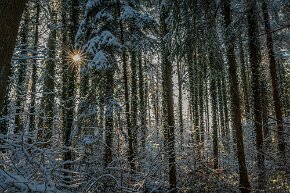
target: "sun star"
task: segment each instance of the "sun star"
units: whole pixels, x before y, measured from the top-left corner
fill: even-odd
[[[83,50],[77,49],[75,50],[73,50],[69,51],[67,56],[66,59],[67,60],[69,65],[70,65],[70,67],[74,68],[78,67],[82,65],[86,62],[86,55],[81,51]]]
[[[76,54],[72,56],[73,61],[78,63],[79,62],[82,60],[81,55],[77,54]]]

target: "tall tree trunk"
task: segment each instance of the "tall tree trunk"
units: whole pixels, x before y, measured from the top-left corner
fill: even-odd
[[[153,99],[155,106],[155,123],[157,131],[157,138],[159,135],[159,125],[161,121],[160,120],[160,92],[159,87],[160,89],[159,83],[160,85],[160,79],[159,74],[160,76],[160,71],[158,67],[157,66],[156,73],[156,86],[155,95]]]
[[[262,78],[261,83],[261,93],[263,97],[261,102],[262,106],[262,113],[263,137],[265,145],[264,144],[265,150],[269,147],[269,143],[271,142],[271,133],[268,124],[268,118],[269,114],[268,110],[269,106],[267,89],[267,80],[264,79],[266,78]]]
[[[222,92],[223,106],[224,112],[225,124],[225,128],[226,138],[228,138],[229,140],[230,136],[229,121],[230,123],[229,119],[228,98],[228,92],[226,80],[225,73],[227,72],[224,70],[222,74],[221,83],[222,89],[223,87]]]
[[[241,76],[243,92],[244,106],[244,111],[246,120],[251,118],[250,115],[250,105],[249,99],[248,82],[246,69],[248,67],[246,66],[244,50],[242,38],[243,38],[241,30],[240,29],[239,47],[239,51],[241,66]]]
[[[32,73],[31,77],[32,81],[31,90],[31,95],[30,114],[29,127],[30,131],[33,131],[35,128],[36,120],[35,116],[36,117],[35,113],[36,113],[35,107],[36,103],[36,90],[37,72],[37,59],[34,59],[33,62]],[[36,57],[37,57],[38,53],[37,55],[39,36],[39,25],[40,7],[40,3],[36,1],[35,6],[36,12],[35,16],[34,31],[34,39],[33,46],[34,52],[33,56]]]
[[[93,106],[96,102],[95,99],[96,99],[95,95],[96,87],[96,83],[100,80],[94,80],[92,81],[94,85],[92,85],[92,90],[89,94],[89,76],[87,72],[86,71],[87,69],[81,67],[80,72],[79,98],[80,101],[78,105],[78,111],[77,109],[78,116],[77,127],[79,128],[79,132],[86,134],[84,135],[89,135],[94,133],[89,130],[89,132],[86,128],[84,132],[83,132],[82,128],[88,126],[87,123],[87,119],[91,119],[92,123],[94,119],[87,115],[90,114],[88,111],[92,105]]]
[[[44,114],[42,118],[43,119],[41,127],[42,131],[40,135],[41,138],[47,142],[47,144],[50,144],[50,140],[52,136],[53,128],[54,107],[55,93],[55,85],[54,81],[55,75],[55,71],[56,63],[55,65],[56,53],[56,37],[57,33],[56,29],[57,21],[57,10],[55,10],[55,5],[53,4],[57,2],[52,2],[51,9],[51,27],[48,39],[47,47],[48,51],[48,59],[46,63],[45,72],[45,76],[43,92],[43,98]]]
[[[194,50],[193,59],[193,63],[190,65],[193,65],[193,70],[191,79],[192,81],[192,92],[193,100],[191,104],[192,105],[193,119],[193,126],[195,135],[193,140],[195,140],[195,144],[199,145],[200,141],[200,137],[199,118],[199,97],[198,88],[199,84],[198,73],[198,59],[199,59],[197,55],[197,48],[192,48],[193,47],[189,46],[191,49],[189,50]],[[195,39],[194,45],[197,47],[198,45],[197,41]],[[196,28],[196,18],[194,18],[194,25]],[[189,53],[192,53],[192,51],[189,51]],[[196,36],[195,38],[197,38]]]
[[[198,67],[198,63],[197,52],[195,48],[194,59],[194,71],[195,75],[194,80],[194,86],[195,90],[194,95],[194,101],[193,105],[194,109],[193,108],[194,114],[194,126],[195,136],[196,144],[200,145],[200,133],[199,118],[200,120],[199,111],[199,92],[198,94],[199,89],[197,88],[199,88]]]
[[[1,57],[0,67],[0,111],[2,111],[2,107],[6,96],[7,95],[8,81],[10,73],[11,65],[11,61],[15,45],[21,18],[23,12],[25,7],[26,0],[2,0],[0,10],[0,27],[1,25],[0,32],[0,59]]]
[[[144,95],[145,105],[146,117],[145,121],[146,119],[146,123],[149,129],[150,127],[151,129],[151,108],[152,110],[150,103],[150,96],[149,89],[150,83],[148,74],[145,74],[144,80],[146,83],[144,85],[145,88],[144,89],[145,97]],[[144,66],[147,66],[147,61],[145,58],[145,61]],[[147,126],[146,128],[146,133],[147,131]],[[147,115],[148,113],[148,117]],[[146,134],[147,136],[147,133]]]
[[[237,153],[239,165],[239,173],[240,189],[242,193],[247,193],[251,191],[248,176],[246,165],[244,149],[243,138],[242,125],[241,120],[242,116],[241,115],[240,100],[239,87],[237,75],[237,66],[235,58],[235,50],[234,45],[229,42],[233,42],[229,38],[229,32],[227,32],[226,35],[227,46],[227,54],[229,66],[230,83],[231,85],[230,87],[232,96],[231,97],[231,102],[233,118],[233,126],[235,130],[236,141],[237,147]],[[232,22],[231,17],[231,1],[225,1],[223,7],[223,12],[225,23],[225,28],[228,29]]]
[[[179,124],[179,128],[180,134],[179,132],[180,142],[180,147],[181,151],[183,151],[184,139],[183,116],[183,99],[182,94],[183,88],[182,75],[183,77],[182,71],[182,67],[179,60],[178,62],[177,60],[177,66],[178,84],[178,106]]]
[[[65,153],[64,154],[64,161],[68,161],[72,159],[72,153],[70,149],[69,149],[72,144],[71,138],[71,134],[73,127],[73,123],[75,112],[75,104],[76,86],[76,82],[77,76],[78,66],[73,66],[73,64],[72,63],[70,67],[66,65],[67,69],[64,69],[67,77],[65,77],[64,82],[66,88],[64,88],[65,94],[63,93],[64,100],[65,104],[65,111],[63,119],[65,124],[63,130],[64,128],[64,144],[67,149]],[[66,43],[69,43],[69,49],[75,50],[75,38],[77,31],[79,19],[79,1],[77,0],[73,0],[70,2],[69,9],[69,16],[70,14],[69,21],[68,31],[69,33],[69,41]],[[70,163],[66,163],[64,166],[65,169],[70,170],[72,167]],[[69,177],[66,179],[70,179]]]
[[[206,113],[205,111],[206,117],[206,132],[209,133],[210,128],[209,119],[210,121],[209,108],[209,102],[210,98],[209,93],[208,82],[206,82],[205,85],[205,104],[206,102],[205,106],[207,107],[205,109]],[[206,70],[206,74],[208,74],[207,72]]]
[[[66,11],[68,6],[67,2],[66,0],[62,0],[62,8],[61,6],[62,12],[62,16],[61,14],[62,20],[62,47],[62,51],[61,55],[62,59],[62,118],[63,138],[64,144],[65,146],[69,145],[70,129],[71,128],[67,128],[67,123],[68,111],[67,107],[68,93],[68,75],[69,69],[67,58],[68,30],[68,24],[67,26],[68,20],[68,15]],[[70,150],[66,149],[63,156],[65,161],[66,160],[70,160],[71,159],[71,155]],[[70,164],[67,164],[63,167],[66,169],[70,169]],[[66,171],[63,175],[68,175]],[[65,180],[69,181],[66,179],[65,179]]]
[[[222,87],[222,79],[223,78],[218,78],[217,85],[218,98],[219,112],[220,121],[221,137],[224,148],[228,153],[229,149],[229,145],[228,142],[230,141],[229,134],[226,121],[225,114],[225,109],[224,99],[223,90],[226,88]],[[222,77],[224,72],[223,70],[221,73],[220,71],[220,76]]]
[[[138,68],[139,74],[139,86],[140,104],[140,114],[141,124],[140,128],[141,132],[141,143],[142,151],[146,150],[145,149],[147,135],[147,131],[146,121],[147,117],[146,104],[146,93],[147,93],[145,88],[144,73],[143,74],[144,69],[143,65],[142,56],[143,55],[139,54]]]
[[[28,40],[29,22],[30,18],[29,11],[27,5],[26,6],[24,13],[24,20],[22,24],[19,36],[20,36],[20,49],[21,47],[20,56],[21,54],[20,59],[18,65],[18,77],[16,91],[17,94],[16,105],[15,125],[16,127],[14,132],[17,133],[23,131],[24,121],[24,114],[23,116],[25,102],[26,100],[26,95],[27,91],[26,87],[27,63],[27,58],[26,60],[27,54]]]
[[[212,22],[212,20],[210,16],[213,12],[214,11],[215,3],[214,1],[205,1],[206,7],[204,7],[206,16],[207,28],[206,27],[207,39],[208,39],[207,44],[207,50],[208,48],[207,54],[209,70],[209,88],[210,92],[208,93],[211,101],[211,107],[212,117],[211,121],[212,125],[212,144],[214,163],[214,167],[216,170],[219,166],[219,155],[218,136],[218,121],[217,114],[218,116],[217,94],[217,85],[218,76],[217,74],[219,70],[218,71],[219,59],[217,46],[218,44],[217,40],[217,35],[215,30],[215,26]]]
[[[200,134],[201,132],[200,139],[203,150],[204,144],[205,134],[206,122],[205,124],[206,114],[206,97],[205,99],[206,91],[206,84],[207,78],[206,80],[207,66],[206,58],[205,56],[201,56],[202,59],[200,61],[202,66],[199,78],[200,80],[199,91],[199,95],[200,113]],[[199,48],[199,52],[202,52],[203,50],[201,46],[203,42],[202,41],[200,45],[199,43],[200,50]]]
[[[194,131],[195,127],[194,122],[195,124],[195,103],[194,96],[195,92],[194,85],[194,69],[193,65],[194,65],[193,61],[192,50],[190,45],[189,48],[187,55],[187,65],[189,84],[189,103],[190,117],[190,121],[191,129],[190,127],[192,134]],[[191,136],[190,139],[191,141],[193,138],[193,136]]]
[[[131,114],[130,112],[131,118],[131,132],[132,136],[131,137],[133,148],[133,157],[134,167],[133,169],[135,172],[137,163],[136,157],[137,153],[137,123],[138,111],[137,113],[138,106],[137,79],[137,54],[135,51],[131,51]]]
[[[133,134],[131,123],[130,105],[129,96],[128,69],[128,62],[126,52],[126,50],[123,50],[122,55],[123,75],[124,82],[125,100],[125,108],[126,124],[129,138],[128,143],[128,159],[130,166],[131,171],[134,171],[136,167],[134,161],[135,157],[134,159]],[[124,29],[122,21],[120,19],[119,23],[120,31],[120,40],[122,45],[126,44],[125,43],[124,36]],[[121,15],[121,4],[120,0],[118,0],[118,12],[119,18]]]
[[[266,184],[266,178],[264,158],[263,145],[263,137],[262,118],[261,97],[260,74],[260,61],[261,59],[258,35],[258,23],[256,9],[256,1],[249,0],[249,7],[250,5],[248,16],[248,26],[249,48],[249,60],[251,65],[252,77],[252,81],[253,103],[254,108],[253,110],[255,123],[256,143],[257,152],[258,172],[258,179],[259,189],[264,189]]]
[[[104,101],[101,99],[99,103],[100,104],[99,109],[99,117],[98,118],[99,126],[103,131],[104,125],[104,110],[105,112],[104,107]]]
[[[163,96],[164,114],[163,112],[164,120],[164,128],[165,148],[168,155],[169,179],[170,192],[173,193],[177,192],[176,185],[176,177],[175,144],[175,129],[174,110],[173,91],[172,68],[172,64],[169,59],[170,53],[168,43],[164,37],[168,34],[169,30],[166,21],[169,16],[170,0],[165,5],[161,6],[160,15],[161,37],[162,37],[161,48],[161,59],[163,71],[163,80],[162,84],[163,88]]]
[[[3,106],[3,110],[1,111],[0,112],[0,134],[6,135],[8,133],[9,125],[9,121],[8,117],[9,113],[9,105],[10,101],[9,97],[9,93],[7,93],[7,97],[6,95]],[[0,139],[0,152],[4,153],[5,151],[5,147],[2,146],[5,142],[4,140]],[[3,149],[1,148],[3,147]]]
[[[204,128],[205,130],[204,125],[204,85],[205,85],[203,81],[203,74],[200,74],[199,77],[200,80],[199,81],[200,85],[199,83],[199,101],[200,109],[199,107],[200,121],[199,125],[200,127],[200,142],[203,147],[204,141]]]
[[[217,93],[219,114],[220,128],[222,141],[224,141],[225,137],[225,133],[226,134],[224,127],[225,129],[224,113],[224,109],[223,100],[222,89],[223,89],[221,85],[222,85],[221,82],[222,82],[221,78],[218,78],[216,82],[217,89]],[[219,75],[217,76],[222,76],[220,75],[224,72],[220,72],[218,73]]]
[[[68,96],[68,72],[67,51],[68,38],[67,37],[68,33],[67,32],[68,28],[67,23],[68,21],[67,14],[66,10],[68,5],[67,2],[67,0],[62,0],[61,11],[62,28],[61,31],[62,35],[61,36],[61,50],[62,70],[62,121],[63,135],[63,139],[67,139],[66,134],[67,128],[66,130],[67,124],[67,119],[66,121],[67,115],[67,111],[66,104]]]
[[[277,121],[278,131],[277,137],[278,135],[278,149],[280,153],[280,157],[283,159],[281,163],[286,163],[286,145],[284,133],[283,123],[281,102],[280,99],[280,93],[277,74],[277,67],[273,45],[272,33],[271,32],[270,20],[268,10],[268,5],[267,0],[264,0],[262,6],[266,34],[266,38],[270,68],[270,73],[272,82],[273,94],[274,104],[276,117]]]
[[[106,106],[105,117],[105,140],[104,159],[104,163],[105,167],[109,166],[109,165],[112,161],[113,151],[112,153],[113,141],[113,109],[114,107],[112,105],[113,95],[114,89],[113,91],[114,79],[113,77],[114,75],[113,69],[109,69],[106,73],[105,93],[105,102]]]
[[[8,133],[8,128],[9,124],[7,114],[8,116],[9,110],[9,105],[10,101],[9,97],[9,93],[7,93],[7,97],[6,95],[3,105],[3,109],[0,113],[0,134],[4,134],[4,135]]]
[[[212,117],[212,134],[213,144],[212,142],[213,148],[214,165],[214,169],[218,169],[219,165],[219,153],[218,134],[218,130],[217,113],[218,113],[217,108],[218,108],[217,103],[217,85],[216,87],[217,79],[215,73],[217,73],[216,71],[212,70],[211,79],[212,79],[210,84],[211,96]],[[213,57],[211,52],[210,55],[210,62],[212,66],[214,62]]]

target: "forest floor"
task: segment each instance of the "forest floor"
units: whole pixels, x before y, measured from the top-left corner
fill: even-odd
[[[61,158],[61,151],[55,146],[49,149],[41,148],[34,144],[29,144],[24,140],[28,135],[19,136],[11,134],[9,137],[1,135],[1,140],[8,142],[1,145],[1,149],[6,149],[1,153],[0,166],[0,192],[26,193],[42,193],[79,192],[146,192],[145,190],[153,192],[167,192],[166,171],[164,160],[165,153],[163,152],[161,143],[157,134],[156,129],[152,128],[153,133],[146,139],[152,142],[146,148],[146,152],[140,152],[139,157],[140,172],[135,173],[133,182],[127,169],[127,162],[124,157],[118,154],[110,170],[99,169],[102,167],[99,154],[103,150],[96,148],[100,146],[97,138],[95,144],[87,149],[76,149],[75,165],[72,173],[74,183],[68,185],[63,181],[65,170],[61,169],[64,163]],[[238,164],[234,149],[236,147],[231,147],[232,142],[219,140],[219,169],[213,169],[212,148],[212,137],[206,134],[203,148],[199,145],[193,144],[191,137],[187,137],[184,142],[183,151],[181,150],[177,134],[177,159],[176,157],[178,186],[180,192],[188,193],[193,192],[221,192],[226,193],[235,192],[239,192],[239,185]],[[274,145],[275,135],[275,123],[270,122],[269,127],[272,132],[272,138],[264,153],[267,176],[267,186],[268,192],[279,193],[290,193],[290,182],[289,177],[283,169],[285,166],[289,168],[289,158],[287,164],[283,165],[276,156],[277,149]],[[246,122],[243,127],[246,155],[247,167],[253,193],[257,190],[257,169],[255,141],[255,134],[252,122]],[[285,132],[287,135],[287,144],[290,144],[290,124],[285,125]],[[116,148],[116,152],[126,152],[124,148],[115,143]],[[113,181],[109,185],[113,187],[103,189],[106,182]],[[186,130],[185,136],[191,136],[190,130]],[[287,158],[290,157],[289,145],[287,147]],[[290,123],[290,117],[284,121]]]

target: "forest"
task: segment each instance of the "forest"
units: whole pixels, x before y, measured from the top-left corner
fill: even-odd
[[[0,0],[0,193],[192,193],[290,193],[290,0]]]

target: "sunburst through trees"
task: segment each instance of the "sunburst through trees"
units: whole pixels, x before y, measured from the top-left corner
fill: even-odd
[[[70,66],[70,68],[74,68],[84,65],[86,61],[86,56],[84,52],[80,49],[75,49],[70,51],[69,51],[66,59],[67,59],[68,62]]]

